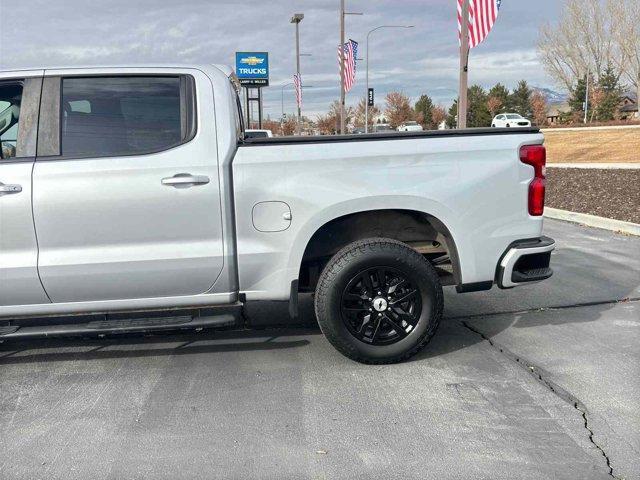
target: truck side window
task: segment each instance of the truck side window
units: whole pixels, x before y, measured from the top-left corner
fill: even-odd
[[[18,156],[17,147],[17,143],[19,127],[19,119],[22,91],[23,88],[21,84],[13,84],[0,85],[0,159],[6,159]]]
[[[187,141],[192,130],[187,124],[190,120],[185,92],[179,76],[166,77],[132,76],[116,77],[78,77],[64,78],[62,82],[61,125],[61,152],[63,156],[99,157],[144,154],[168,149]]]

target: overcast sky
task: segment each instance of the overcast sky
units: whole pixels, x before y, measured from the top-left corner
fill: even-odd
[[[326,110],[329,103],[339,95],[339,74],[335,50],[339,41],[339,0],[246,0],[242,2],[209,0],[0,0],[0,69],[32,67],[145,63],[234,63],[234,51],[269,51],[271,67],[271,86],[265,90],[265,114],[279,118],[281,107],[281,85],[290,82],[295,68],[294,28],[289,22],[292,13],[301,12],[306,16],[301,24],[301,52],[313,54],[302,58],[303,83],[316,87],[305,92],[305,112],[311,116]],[[426,92],[446,107],[457,94],[458,50],[455,0],[347,0],[347,11],[364,12],[364,16],[347,16],[347,37],[360,42],[360,56],[364,59],[366,34],[371,29],[382,24],[415,25],[413,29],[390,29],[377,31],[370,36],[370,83],[376,90],[376,100],[380,101],[388,91],[401,90],[414,99]],[[470,62],[470,82],[488,87],[499,81],[512,88],[519,79],[525,78],[534,86],[557,88],[545,74],[537,58],[536,41],[540,25],[557,17],[561,3],[557,0],[503,0],[497,23],[487,40],[472,51]],[[348,97],[348,103],[356,103],[365,90],[365,64],[363,60],[359,63],[356,85]],[[292,112],[294,107],[293,92],[289,86],[285,93],[285,111]]]

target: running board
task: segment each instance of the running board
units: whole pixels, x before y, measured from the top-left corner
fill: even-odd
[[[32,326],[0,326],[0,341],[11,339],[31,339],[51,337],[78,336],[88,335],[93,336],[115,334],[150,332],[172,330],[215,328],[235,326],[239,323],[237,316],[232,313],[192,317],[186,316],[116,319],[104,319],[92,321],[87,323],[65,324],[56,324]]]

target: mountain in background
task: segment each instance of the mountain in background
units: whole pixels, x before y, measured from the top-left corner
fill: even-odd
[[[550,104],[560,104],[564,103],[568,101],[569,95],[565,93],[561,93],[548,88],[538,87],[532,87],[532,90],[539,92],[544,96],[547,103]]]

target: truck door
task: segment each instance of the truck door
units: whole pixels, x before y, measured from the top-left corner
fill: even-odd
[[[0,253],[0,314],[2,306],[50,303],[38,278],[37,265],[37,246],[32,214],[31,195],[31,178],[36,150],[38,112],[43,71],[35,72],[21,72],[22,78],[12,79],[0,77]]]
[[[113,74],[109,69],[78,73],[54,72],[44,78],[42,110],[48,113],[40,122],[38,153],[33,176],[33,198],[34,218],[40,250],[38,268],[44,288],[53,302],[75,302],[193,295],[207,292],[215,283],[223,267],[222,222],[212,85],[208,77],[198,71],[169,69],[166,74],[150,73]]]

